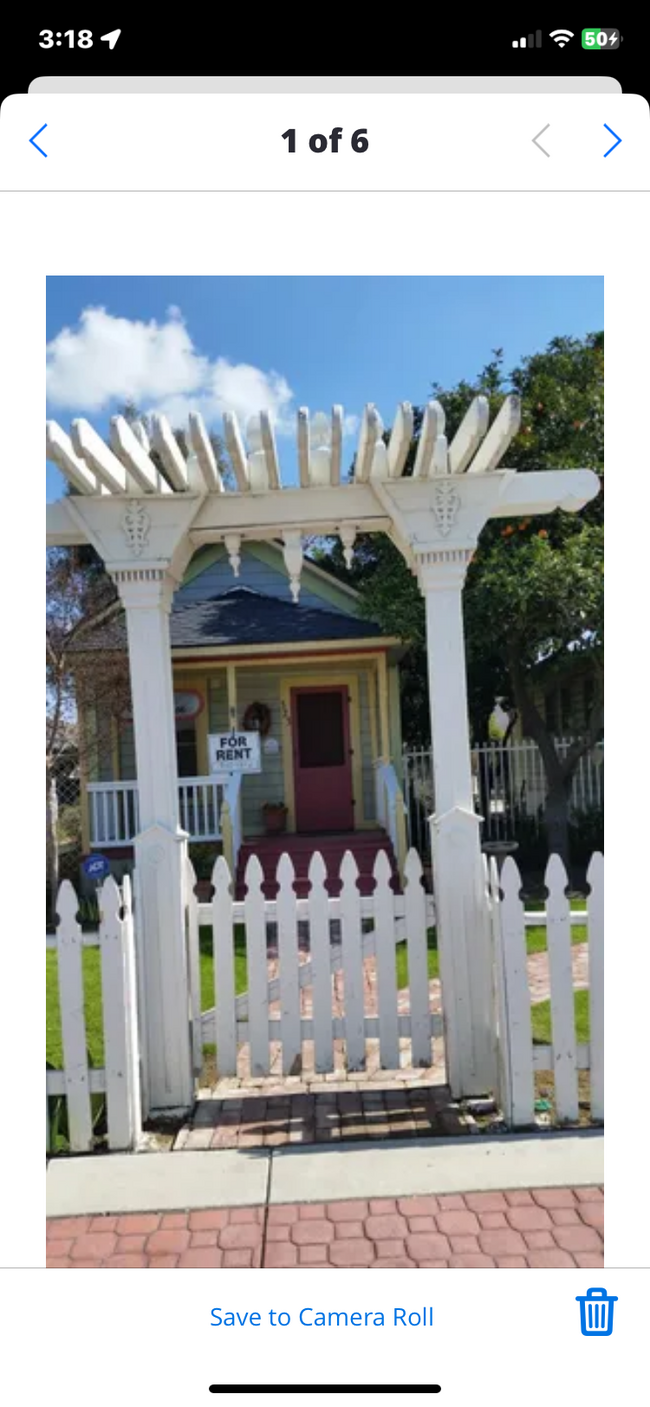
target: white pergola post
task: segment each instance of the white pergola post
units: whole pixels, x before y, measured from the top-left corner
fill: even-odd
[[[139,909],[137,929],[145,1048],[146,1102],[150,1110],[187,1109],[194,1099],[189,1019],[189,995],[185,937],[185,890],[187,836],[178,826],[178,794],[174,705],[168,616],[176,581],[165,567],[112,569],[126,612],[138,789],[139,830],[134,843]]]
[[[193,489],[161,492],[154,465],[137,441],[128,439],[127,428],[121,427],[120,451],[128,467],[82,422],[75,422],[75,440],[86,457],[80,459],[63,431],[51,448],[79,491],[65,500],[65,514],[77,537],[92,543],[118,587],[126,615],[138,790],[138,832],[134,840],[135,866],[136,934],[144,1108],[146,1112],[187,1110],[193,1102],[194,1089],[191,1052],[189,981],[186,953],[186,880],[187,836],[178,826],[178,788],[169,617],[172,598],[194,549],[188,531],[206,495]],[[181,477],[185,462],[163,436],[161,458]],[[90,492],[84,476],[94,474],[96,492]]]
[[[462,605],[462,589],[471,553],[460,548],[424,553],[419,560],[419,576],[426,603],[426,629],[435,805],[435,813],[430,819],[437,934],[442,986],[448,1079],[453,1096],[481,1094],[494,1087],[496,1075],[496,1040],[492,1002],[490,938],[487,924],[480,842],[480,819],[474,811],[471,770]]]

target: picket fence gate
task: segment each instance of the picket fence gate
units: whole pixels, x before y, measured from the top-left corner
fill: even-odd
[[[275,872],[280,891],[274,901],[263,895],[263,870],[256,855],[249,859],[245,875],[246,899],[234,901],[232,876],[224,857],[218,857],[212,875],[214,894],[210,903],[199,903],[194,891],[197,878],[188,862],[188,929],[194,1065],[201,1070],[203,1042],[216,1042],[219,1075],[236,1075],[238,1043],[249,1042],[251,1074],[257,1077],[270,1074],[272,1041],[282,1042],[282,1074],[292,1074],[301,1065],[303,1040],[314,1041],[314,1069],[320,1074],[334,1070],[334,1040],[345,1040],[347,1069],[356,1070],[366,1066],[366,1040],[378,1037],[381,1068],[396,1069],[400,1064],[399,1038],[410,1037],[412,1065],[431,1065],[431,1037],[443,1034],[442,1018],[430,1012],[426,930],[434,923],[432,900],[422,888],[422,864],[415,850],[409,851],[404,867],[405,893],[393,893],[391,868],[386,852],[378,852],[374,865],[375,891],[369,898],[358,893],[358,865],[347,851],[340,866],[341,897],[331,899],[326,890],[327,870],[321,853],[315,852],[309,865],[310,895],[300,900],[294,892],[295,869],[289,855],[282,854]],[[213,933],[215,1004],[212,1010],[201,1013],[199,969],[199,926],[210,925]],[[406,939],[410,995],[410,1014],[399,1014],[395,944]],[[248,990],[237,997],[235,989],[234,927],[239,922],[245,924]],[[363,960],[372,955],[377,961],[377,1015],[366,1012]],[[277,925],[278,976],[268,979],[269,924]],[[333,974],[342,968],[344,1017],[333,1013]],[[300,962],[298,923],[309,923],[309,957]],[[312,988],[312,1017],[301,1015],[301,991]],[[270,1003],[280,1001],[280,1017],[269,1015]],[[340,923],[340,941],[333,941],[332,922]]]
[[[593,854],[587,872],[589,891],[586,910],[589,974],[589,1043],[576,1042],[571,927],[577,916],[570,909],[567,874],[559,855],[549,857],[544,881],[548,892],[545,914],[525,914],[521,896],[522,879],[513,857],[506,858],[499,876],[494,858],[487,867],[487,898],[492,927],[499,1064],[499,1100],[506,1124],[514,1128],[534,1125],[535,1110],[534,1072],[539,1069],[553,1072],[556,1116],[560,1124],[579,1120],[578,1069],[590,1070],[591,1119],[595,1122],[604,1121],[604,862],[602,853]],[[545,923],[547,935],[552,1044],[533,1044],[525,930],[531,920]]]
[[[92,1095],[105,1095],[109,1149],[128,1150],[136,1147],[141,1131],[141,1102],[133,912],[130,879],[125,875],[121,892],[112,875],[103,882],[98,897],[100,917],[99,930],[83,933],[77,918],[80,905],[76,892],[68,879],[60,885],[55,909],[59,920],[55,935],[46,935],[46,947],[56,949],[64,1069],[46,1069],[46,1146],[49,1152],[51,1139],[49,1102],[53,1096],[66,1097],[69,1149],[74,1152],[89,1152],[94,1145]],[[100,949],[102,1023],[103,1027],[104,1065],[99,1069],[90,1063],[87,1038],[82,950],[87,947]]]
[[[422,887],[422,863],[413,849],[405,861],[403,894],[393,893],[388,857],[379,851],[374,866],[375,890],[371,897],[359,894],[357,864],[347,851],[340,868],[342,887],[338,899],[327,895],[325,861],[317,851],[310,860],[310,896],[298,899],[294,890],[295,871],[289,855],[283,854],[277,867],[278,897],[269,901],[263,894],[263,872],[257,856],[250,857],[246,871],[246,899],[234,901],[232,875],[223,856],[213,869],[211,902],[199,903],[193,866],[187,868],[187,937],[194,1069],[202,1071],[204,1043],[216,1043],[220,1076],[236,1075],[238,1045],[249,1043],[251,1075],[269,1075],[273,1042],[280,1042],[283,1075],[300,1069],[303,1041],[314,1041],[314,1070],[324,1074],[334,1069],[334,1041],[344,1040],[348,1070],[365,1068],[367,1039],[378,1040],[380,1067],[389,1070],[400,1066],[400,1038],[410,1038],[412,1066],[431,1064],[431,1038],[443,1034],[443,1017],[430,1011],[426,932],[435,922],[433,900]],[[554,1075],[556,1116],[560,1123],[578,1119],[578,1070],[590,1069],[592,1121],[604,1120],[604,864],[602,854],[593,855],[587,873],[589,892],[585,914],[570,911],[567,875],[559,856],[551,856],[544,876],[548,894],[545,913],[524,912],[519,869],[509,856],[499,875],[494,858],[486,866],[486,895],[493,945],[494,1003],[499,1073],[498,1099],[508,1127],[532,1127],[535,1117],[535,1070],[550,1070]],[[49,1106],[52,1097],[65,1097],[70,1151],[87,1152],[93,1148],[92,1095],[105,1095],[109,1147],[114,1150],[136,1149],[141,1133],[141,1080],[132,892],[128,875],[121,889],[110,876],[99,891],[100,924],[95,932],[83,933],[77,918],[79,902],[71,882],[63,881],[57,899],[58,928],[45,942],[57,952],[63,1059],[63,1070],[47,1069],[47,1147],[50,1143]],[[533,924],[547,926],[552,1043],[533,1044],[525,930]],[[82,952],[87,947],[100,949],[104,1064],[94,1068],[88,1056]],[[579,1045],[575,1032],[571,926],[586,921],[588,935],[590,1040]],[[215,1007],[201,1011],[199,929],[204,924],[213,930]],[[394,946],[406,940],[410,1011],[399,1013]],[[248,991],[235,995],[235,924],[245,926]],[[376,959],[377,1011],[367,1012],[363,962],[370,955]],[[343,971],[343,1015],[335,1015],[333,976]],[[309,927],[309,954],[300,961],[299,923]],[[271,940],[278,951],[278,975],[269,979],[268,950]],[[301,1015],[301,992],[312,989],[312,1016]],[[279,1003],[280,1016],[270,1014],[271,1003]]]

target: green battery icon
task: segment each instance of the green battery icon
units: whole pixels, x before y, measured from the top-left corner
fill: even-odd
[[[620,33],[617,29],[605,28],[588,28],[582,30],[582,47],[586,49],[595,49],[608,50],[617,49],[620,44]]]

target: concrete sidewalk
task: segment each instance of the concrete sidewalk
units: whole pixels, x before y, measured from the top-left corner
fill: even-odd
[[[47,1212],[50,1217],[171,1210],[272,1205],[286,1203],[335,1201],[344,1187],[348,1197],[367,1199],[565,1186],[600,1186],[603,1181],[603,1135],[598,1132],[522,1136],[506,1135],[468,1139],[430,1139],[349,1145],[341,1147],[259,1149],[186,1152],[180,1157],[157,1153],[59,1158],[50,1161],[47,1176]]]

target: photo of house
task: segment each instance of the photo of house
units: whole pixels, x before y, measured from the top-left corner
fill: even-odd
[[[398,670],[404,644],[359,614],[358,593],[306,558],[302,571],[299,599],[293,602],[281,543],[243,543],[234,574],[225,546],[205,547],[194,556],[172,603],[170,619],[180,816],[190,839],[190,853],[209,878],[216,855],[224,848],[223,806],[228,797],[228,778],[209,773],[208,736],[259,730],[261,742],[259,772],[237,772],[236,833],[228,816],[225,851],[241,889],[246,862],[253,850],[265,864],[273,888],[273,866],[282,850],[295,858],[299,883],[304,889],[309,858],[316,848],[332,863],[332,880],[347,848],[357,857],[366,890],[377,849],[385,848],[394,867],[406,857],[403,805],[396,811],[402,750]],[[136,767],[132,721],[111,719],[103,733],[107,745],[94,747],[85,764],[84,851],[99,849],[116,861],[130,860],[137,819]],[[88,654],[126,650],[124,619],[118,617],[83,638]]]

